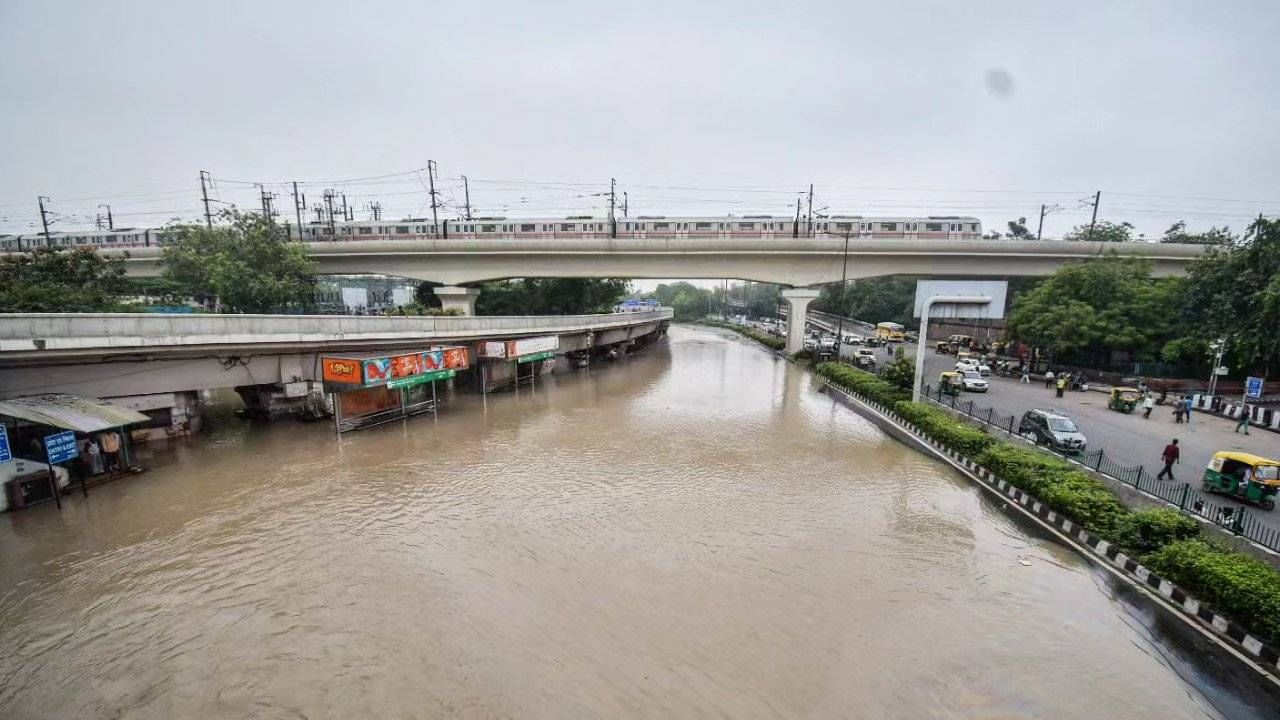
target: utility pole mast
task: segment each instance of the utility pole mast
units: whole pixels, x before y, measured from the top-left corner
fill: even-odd
[[[628,217],[628,195],[625,190],[623,193],[623,201],[622,206],[623,214],[624,218]]]
[[[267,191],[264,185],[258,184],[260,192],[260,199],[263,217],[273,224],[274,222],[275,212],[273,206],[273,201],[275,197],[275,193]]]
[[[324,194],[325,208],[327,214],[331,240],[336,240],[336,231],[334,219],[335,213],[335,209],[334,204],[335,194],[333,190],[325,190]]]
[[[428,160],[428,167],[429,191],[430,196],[433,222],[433,235],[438,235],[438,211],[437,194],[434,188],[434,177],[436,173],[436,163],[432,160]]]
[[[111,205],[100,205],[97,207],[106,209],[107,223],[107,230],[114,230],[113,220]]]
[[[345,194],[341,194],[342,208],[342,214],[344,218],[344,222],[350,222],[353,218],[351,210],[348,206]]]
[[[199,174],[200,178],[202,198],[207,228],[211,229],[212,225],[210,209],[206,183],[208,175],[207,171],[201,170]]]
[[[469,183],[468,179],[464,174],[461,177],[464,183],[465,213],[465,218],[468,222],[472,219],[471,212],[471,208],[469,198]]]
[[[1100,201],[1100,190],[1095,194],[1095,198],[1093,204],[1092,217],[1088,233],[1087,240],[1091,241],[1093,235],[1094,227],[1096,223],[1098,208]]]
[[[372,215],[372,219],[375,221],[379,221],[381,218],[381,206],[379,202],[374,202],[369,205]]]
[[[293,197],[295,206],[295,213],[299,231],[299,240],[304,239],[302,217],[302,211],[305,210],[305,196],[300,200],[297,181],[292,182]]]
[[[615,199],[616,201],[616,180],[612,177],[610,182],[609,205],[610,236],[616,239]]]
[[[1046,212],[1046,205],[1042,204],[1040,212],[1038,229],[1037,232],[1037,241],[1040,241],[1042,239],[1042,235],[1043,223]]]
[[[793,229],[793,238],[799,238],[799,233],[800,214],[801,206],[801,199],[797,197],[796,207],[795,223]]]
[[[52,246],[46,207],[45,209],[45,202],[50,200],[47,196],[38,196],[38,202],[45,240],[46,249]]]
[[[813,186],[812,182],[809,186],[808,199],[808,206],[806,224],[807,226],[806,231],[808,238],[813,236]]]

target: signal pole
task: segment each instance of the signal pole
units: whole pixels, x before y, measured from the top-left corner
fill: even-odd
[[[1088,233],[1087,240],[1091,241],[1097,216],[1098,208],[1100,201],[1100,190],[1096,192],[1093,206],[1092,217]]]
[[[468,179],[464,174],[461,177],[464,183],[465,211],[465,218],[468,222],[472,219],[471,212],[471,208],[469,198],[469,183]]]
[[[208,175],[207,171],[201,170],[199,174],[201,187],[202,198],[207,228],[211,229],[212,225],[210,209],[206,183]]]
[[[428,167],[429,189],[433,221],[433,235],[438,235],[438,212],[437,193],[434,188],[434,176],[436,172],[436,163],[432,160],[428,160]]]
[[[300,240],[303,238],[303,233],[302,212],[305,208],[305,196],[300,200],[297,181],[292,182],[293,197],[295,206],[295,214],[299,230]]]
[[[46,207],[44,203],[50,199],[46,196],[38,196],[38,202],[45,240],[46,249],[52,246]]]

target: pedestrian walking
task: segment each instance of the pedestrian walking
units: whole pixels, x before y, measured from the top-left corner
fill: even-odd
[[[1056,398],[1062,398],[1067,384],[1067,376],[1064,375],[1058,378],[1056,386]]]
[[[1051,369],[1045,373],[1044,378],[1045,385],[1043,386],[1047,389],[1051,388],[1055,377],[1055,375]]]
[[[99,447],[94,439],[91,437],[86,439],[82,447],[82,451],[87,459],[87,463],[90,475],[97,475],[103,473],[103,462]]]
[[[1030,384],[1030,378],[1029,369],[1027,365],[1023,364],[1019,367],[1021,378],[1019,383],[1026,384]]]
[[[1155,405],[1153,397],[1149,394],[1144,397],[1143,404],[1144,411],[1143,418],[1145,419],[1149,419]]]
[[[1183,422],[1184,406],[1180,399],[1174,401],[1173,412],[1176,424],[1180,424]]]
[[[1180,450],[1178,446],[1178,441],[1175,437],[1164,449],[1162,453],[1162,459],[1164,463],[1164,467],[1157,477],[1158,481],[1162,479],[1167,475],[1170,482],[1175,480],[1172,470],[1173,465],[1180,462]]]
[[[1240,414],[1233,432],[1239,433],[1243,427],[1243,434],[1248,435],[1249,421],[1249,408],[1247,404],[1241,406]]]
[[[1183,403],[1186,417],[1185,422],[1190,425],[1193,409],[1193,402],[1191,396],[1187,394],[1184,398]]]

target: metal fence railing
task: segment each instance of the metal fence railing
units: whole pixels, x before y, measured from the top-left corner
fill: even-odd
[[[1242,506],[1207,495],[1190,484],[1161,481],[1142,465],[1128,466],[1117,462],[1106,455],[1105,448],[1073,454],[1042,445],[1040,447],[1101,474],[1176,506],[1182,511],[1199,516],[1233,533],[1274,551],[1280,551],[1280,529],[1269,527]],[[980,407],[972,400],[962,400],[959,395],[943,393],[942,388],[924,385],[923,394],[929,401],[964,414],[975,421],[999,430],[1013,437],[1020,437],[1017,426],[1018,418],[1012,415],[1004,415],[991,408]]]

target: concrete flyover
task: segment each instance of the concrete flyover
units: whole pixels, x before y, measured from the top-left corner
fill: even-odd
[[[628,342],[662,329],[673,317],[669,307],[640,312],[566,316],[442,317],[363,317],[329,316],[64,313],[0,314],[0,399],[37,393],[60,392],[104,398],[135,398],[136,409],[150,410],[142,396],[179,395],[207,389],[256,387],[284,398],[300,398],[314,393],[321,383],[319,357],[329,353],[413,350],[436,344],[462,344],[482,340],[558,335],[561,353]]]
[[[516,277],[612,277],[638,279],[741,279],[805,288],[841,280],[844,238],[827,236],[816,238],[753,239],[749,238],[698,239],[678,238],[627,239],[368,241],[309,243],[307,249],[323,274],[380,274],[435,281],[451,287]],[[1134,242],[1121,244],[1054,241],[967,241],[862,239],[849,242],[848,278],[852,279],[895,274],[974,277],[1048,275],[1065,263],[1097,257],[1109,251],[1151,260],[1155,276],[1177,275],[1204,250],[1201,246]],[[144,276],[160,275],[159,248],[132,248],[128,264],[130,274]]]

